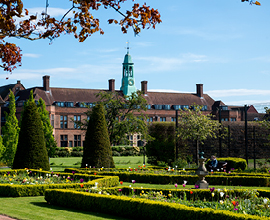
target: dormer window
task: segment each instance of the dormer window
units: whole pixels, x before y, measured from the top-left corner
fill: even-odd
[[[171,108],[171,106],[169,105],[162,105],[162,109],[166,110],[170,110]]]

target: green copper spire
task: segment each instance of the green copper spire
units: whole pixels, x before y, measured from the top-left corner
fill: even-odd
[[[124,58],[122,76],[122,85],[120,89],[122,92],[123,90],[124,95],[130,96],[132,93],[137,91],[136,86],[135,88],[134,70],[134,64],[132,61],[131,55],[129,53],[129,45],[127,48],[127,53]]]

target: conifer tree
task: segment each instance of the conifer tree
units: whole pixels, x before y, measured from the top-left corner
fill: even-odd
[[[38,169],[49,170],[49,163],[48,156],[45,144],[45,140],[44,135],[41,118],[36,104],[33,98],[33,92],[31,91],[29,100],[25,103],[23,112],[21,120],[21,129],[19,135],[19,139],[17,149],[14,160],[13,165],[13,169],[26,168]]]
[[[19,134],[20,129],[18,125],[18,121],[15,114],[16,110],[15,97],[12,91],[10,89],[9,100],[9,113],[5,112],[6,122],[2,129],[3,139],[3,143],[2,150],[3,148],[2,156],[2,160],[6,165],[11,166],[12,166],[16,151],[18,142]]]
[[[53,133],[53,128],[50,122],[49,114],[47,110],[46,111],[46,106],[44,101],[41,97],[38,102],[38,110],[41,118],[43,129],[45,139],[46,147],[48,154],[49,157],[52,157],[55,153],[56,147],[57,149],[57,144],[54,138]]]
[[[85,143],[83,149],[84,151],[82,161],[82,167],[90,166],[93,167],[115,167],[114,162],[112,156],[112,152],[110,144],[107,126],[105,119],[105,115],[104,108],[102,104],[98,104],[93,108],[88,125],[85,139]]]

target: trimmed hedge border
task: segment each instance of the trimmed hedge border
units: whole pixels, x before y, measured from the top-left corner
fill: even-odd
[[[0,196],[7,197],[17,197],[36,196],[40,196],[44,195],[46,189],[78,189],[82,188],[81,185],[82,183],[84,187],[90,187],[95,186],[96,181],[97,182],[99,187],[111,187],[119,185],[119,177],[117,176],[102,176],[98,175],[78,174],[74,174],[75,179],[76,178],[91,178],[92,180],[87,182],[70,184],[55,184],[33,185],[28,185],[6,184],[0,184]],[[35,170],[30,170],[33,172],[37,172],[41,173],[45,175],[49,173],[50,175],[51,173],[50,172]],[[70,173],[53,173],[62,176],[66,176],[70,175]],[[20,170],[21,173],[23,171],[26,172],[25,170]],[[15,175],[15,170],[14,173]]]
[[[201,209],[173,203],[166,203],[148,200],[147,199],[131,198],[112,195],[104,195],[80,192],[58,189],[49,189],[45,191],[45,199],[49,204],[67,207],[76,209],[106,213],[134,219],[151,219],[158,220],[171,219],[169,220],[178,219],[188,219],[213,220],[220,219],[243,220],[261,220],[268,219],[270,218],[249,215],[239,214],[228,211],[220,210],[216,210],[208,208]]]
[[[85,173],[92,174],[96,173],[97,175],[114,176],[119,176],[119,180],[126,182],[130,182],[134,180],[138,183],[164,184],[182,184],[185,179],[189,184],[195,184],[198,179],[198,175],[172,175],[150,174],[130,172],[111,172],[101,171],[103,172],[88,171],[84,169],[65,169],[65,172],[70,172],[75,171],[79,173]],[[233,185],[238,186],[236,185],[247,186],[262,186],[266,187],[270,185],[270,177],[258,176],[232,176],[224,175],[226,176],[206,175],[206,181],[211,185]]]

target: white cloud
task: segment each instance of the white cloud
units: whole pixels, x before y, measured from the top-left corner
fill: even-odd
[[[37,58],[38,58],[42,55],[38,54],[26,53],[22,55],[24,56],[23,57]]]
[[[153,92],[157,92],[172,93],[189,93],[191,92],[181,91],[169,89],[150,89],[147,91]]]
[[[140,69],[136,69],[136,72],[160,72],[174,70],[179,70],[180,66],[186,63],[198,63],[205,62],[209,61],[206,55],[201,55],[189,53],[182,55],[178,57],[159,57],[155,56],[149,57],[137,57],[133,59],[144,61],[147,62],[146,68]]]
[[[57,8],[48,7],[47,12],[51,17],[63,16],[69,9]],[[45,12],[45,6],[44,8],[42,7],[37,7],[33,8],[28,8],[29,12],[29,14],[37,14],[35,13],[42,14],[40,13]]]
[[[265,95],[263,96],[270,95],[270,90],[266,90],[250,89],[230,89],[228,90],[214,90],[206,91],[205,93],[209,94],[210,96],[214,98],[218,97],[218,98],[222,97],[226,97],[243,96],[260,95]]]

